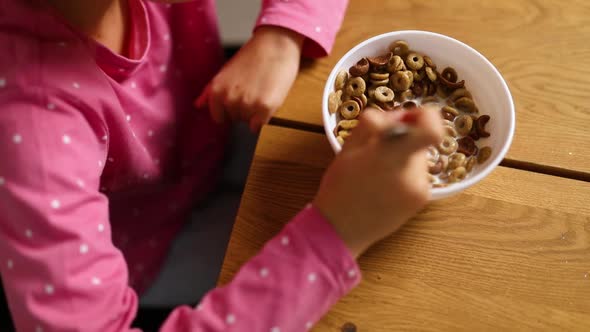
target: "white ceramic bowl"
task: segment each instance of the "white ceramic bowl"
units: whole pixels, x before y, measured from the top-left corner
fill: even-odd
[[[333,130],[336,124],[336,115],[329,112],[328,107],[328,96],[334,89],[334,84],[337,73],[341,70],[346,70],[363,57],[380,55],[386,52],[389,45],[396,40],[404,40],[408,42],[411,49],[431,57],[439,69],[450,66],[456,69],[460,79],[466,80],[466,86],[472,94],[481,114],[488,114],[492,118],[486,127],[492,136],[478,140],[479,146],[492,146],[492,155],[484,164],[475,166],[473,170],[466,179],[443,188],[431,188],[432,199],[439,199],[456,194],[477,183],[489,174],[501,161],[506,154],[511,144],[515,126],[515,113],[513,100],[506,83],[496,68],[481,54],[466,44],[444,35],[423,31],[397,31],[376,36],[360,43],[343,56],[333,69],[325,85],[322,102],[323,121],[327,137],[336,154],[340,151],[341,147],[333,134]]]

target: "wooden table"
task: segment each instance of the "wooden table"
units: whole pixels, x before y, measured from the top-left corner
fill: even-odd
[[[324,82],[333,65],[351,47],[369,36],[388,31],[413,28],[441,32],[471,44],[494,62],[509,82],[517,107],[517,128],[513,146],[504,162],[486,180],[457,196],[432,203],[399,232],[376,245],[359,259],[364,281],[343,299],[319,322],[313,331],[338,331],[345,322],[353,322],[360,331],[390,331],[409,330],[432,331],[550,331],[561,330],[590,331],[590,136],[587,132],[590,123],[590,64],[590,46],[590,1],[571,1],[566,4],[555,1],[394,1],[352,1],[332,56],[304,66],[284,106],[278,113],[271,126],[266,126],[261,135],[219,281],[222,285],[230,281],[241,265],[251,257],[313,197],[323,172],[333,156],[321,126],[321,95]],[[371,3],[379,4],[383,10],[376,11]]]

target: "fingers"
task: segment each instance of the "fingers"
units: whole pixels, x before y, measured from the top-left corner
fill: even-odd
[[[410,112],[401,120],[405,122],[409,121],[413,122],[412,126],[413,130],[410,131],[408,135],[400,139],[401,148],[409,153],[423,149],[431,145],[439,143],[442,139],[442,126],[439,113],[431,110],[419,109]]]
[[[430,145],[438,143],[442,138],[442,126],[438,112],[419,109],[409,111],[383,112],[372,109],[366,109],[359,119],[359,123],[344,146],[354,147],[364,145],[371,141],[376,141],[384,150],[391,151],[402,152],[409,155],[416,151],[426,148]]]
[[[359,118],[359,122],[358,127],[354,128],[353,133],[344,146],[357,146],[366,144],[370,139],[381,139],[387,130],[399,124],[403,114],[400,112],[383,112],[375,109],[367,108],[363,112]]]
[[[219,93],[217,91],[213,92],[212,85],[214,83],[209,83],[194,103],[195,108],[202,108],[208,106],[209,111],[212,118],[216,123],[220,124],[224,122],[225,118],[223,103],[222,99],[219,97]]]

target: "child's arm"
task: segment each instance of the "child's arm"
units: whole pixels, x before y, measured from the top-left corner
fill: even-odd
[[[128,269],[122,253],[112,244],[107,197],[99,192],[101,170],[107,160],[105,130],[96,114],[81,103],[70,103],[60,99],[46,96],[47,92],[32,87],[29,92],[14,94],[5,89],[0,96],[0,225],[0,272],[16,329],[24,331],[129,331],[137,310],[137,295],[128,285]],[[304,211],[293,221],[253,259],[245,265],[233,281],[225,287],[211,291],[198,308],[178,307],[163,325],[162,331],[270,331],[301,331],[321,317],[335,301],[358,282],[359,274],[354,259],[331,225],[312,208]]]
[[[258,131],[262,125],[267,124],[272,115],[282,104],[295,79],[299,66],[301,56],[317,57],[326,55],[331,49],[337,32],[341,24],[348,1],[344,0],[264,0],[261,13],[253,36],[236,55],[211,82],[197,102],[199,106],[208,105],[213,118],[219,122],[227,120],[248,122],[252,131]]]

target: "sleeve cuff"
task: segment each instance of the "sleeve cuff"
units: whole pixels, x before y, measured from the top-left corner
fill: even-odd
[[[255,28],[256,29],[261,26],[276,26],[288,29],[298,33],[305,37],[302,52],[303,57],[318,58],[326,56],[331,52],[337,31],[334,27],[301,23],[310,21],[302,17],[290,16],[286,16],[283,14],[266,13],[262,14],[258,19]]]

